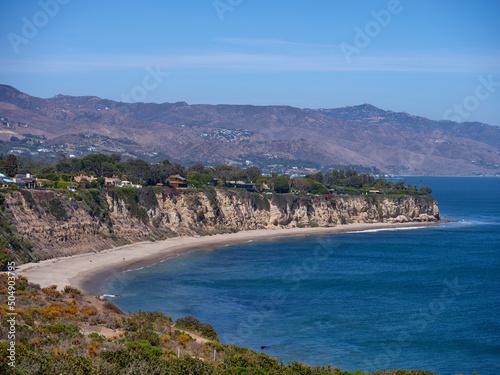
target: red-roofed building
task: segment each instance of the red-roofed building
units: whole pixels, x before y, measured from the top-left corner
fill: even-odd
[[[117,186],[121,185],[122,182],[121,179],[117,178],[105,178],[105,185],[112,185]]]

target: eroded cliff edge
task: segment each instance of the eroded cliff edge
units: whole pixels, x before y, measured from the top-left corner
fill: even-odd
[[[368,223],[377,222],[436,222],[441,220],[437,203],[430,195],[419,195],[392,197],[377,195],[360,196],[344,195],[329,197],[316,196],[302,197],[291,195],[272,195],[211,189],[200,191],[174,193],[167,189],[157,188],[142,189],[88,190],[69,192],[29,190],[13,191],[5,195],[5,209],[10,211],[10,219],[17,231],[30,245],[31,249],[17,256],[21,262],[97,251],[123,244],[147,240],[157,240],[175,236],[206,235],[256,229],[310,226],[334,226],[354,222]]]

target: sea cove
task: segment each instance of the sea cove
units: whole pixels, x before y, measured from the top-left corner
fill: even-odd
[[[159,310],[176,318],[186,315],[192,315],[213,325],[223,342],[245,346],[280,358],[284,361],[298,360],[313,365],[334,365],[346,370],[371,371],[382,368],[420,368],[434,371],[443,375],[462,373],[494,374],[498,372],[500,331],[498,311],[500,228],[500,180],[483,178],[424,178],[408,178],[407,183],[431,185],[443,218],[452,221],[436,227],[302,237],[279,238],[193,252],[138,271],[115,274],[103,287],[102,292],[123,295],[112,300],[126,311]]]

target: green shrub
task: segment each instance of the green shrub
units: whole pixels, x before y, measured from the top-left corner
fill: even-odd
[[[81,294],[81,290],[72,287],[68,285],[66,285],[63,290],[66,293],[72,294],[79,295]]]
[[[311,189],[308,191],[312,194],[328,194],[329,192],[327,188],[322,184],[316,181],[311,180]]]
[[[202,187],[202,185],[199,181],[193,180],[187,180],[187,184],[189,187],[200,188]]]
[[[270,209],[270,203],[267,197],[264,195],[256,193],[251,193],[250,196],[250,201],[252,205],[252,207],[256,210],[260,210],[269,211]]]
[[[431,194],[432,192],[432,188],[427,186],[425,186],[421,188],[420,191],[421,192],[427,194]]]
[[[68,188],[71,183],[72,182],[61,181],[57,181],[55,182],[54,183],[54,188],[57,189],[68,189]]]
[[[88,337],[94,339],[95,341],[104,342],[106,338],[103,336],[95,332],[89,334]]]
[[[99,220],[104,220],[108,218],[108,208],[107,201],[105,197],[105,192],[100,190],[94,189],[89,189],[87,190],[83,190],[79,192],[79,196],[83,202],[83,207],[89,214],[93,218]]]
[[[310,221],[309,224],[310,227],[312,228],[319,227],[319,224],[318,223],[314,221]]]
[[[152,346],[148,341],[144,340],[140,340],[138,341],[128,342],[124,344],[131,350],[138,351],[148,357],[157,357],[163,354],[163,349],[160,347],[156,346]]]
[[[17,231],[16,227],[13,223],[13,212],[0,204],[0,269],[3,269],[9,261],[16,260],[16,262],[26,262],[32,260],[32,256],[30,254],[33,244]],[[2,198],[4,197],[0,194]]]
[[[155,189],[152,187],[146,187],[148,188],[138,189],[134,189],[136,194],[137,194],[137,200],[139,204],[143,207],[148,210],[153,208],[158,207],[158,201],[156,196]]]
[[[140,220],[146,225],[148,224],[149,218],[147,213],[145,209],[139,205],[139,197],[137,193],[137,189],[124,187],[125,188],[118,188],[109,192],[114,200],[118,200],[120,198],[124,200],[127,208],[132,215]],[[152,200],[152,197],[147,198]],[[154,194],[154,191],[151,192]]]
[[[284,175],[277,177],[274,182],[274,189],[276,193],[281,193],[279,194],[287,193],[289,192],[290,184],[290,179],[287,175]]]
[[[64,324],[60,325],[48,325],[45,327],[49,332],[54,333],[59,335],[61,334],[65,334],[71,336],[73,336],[79,334],[79,330],[77,326],[72,324]],[[92,338],[94,336],[88,335]],[[91,335],[95,335],[97,334],[93,334]]]
[[[104,308],[109,310],[115,313],[119,314],[123,314],[123,311],[115,304],[109,301],[106,301],[104,304]]]
[[[204,192],[210,202],[211,205],[214,209],[218,208],[218,203],[216,198],[217,196],[215,189],[212,187],[205,187],[204,190]]]
[[[176,322],[176,326],[181,329],[192,331],[200,331],[204,337],[214,340],[218,341],[218,337],[215,329],[211,325],[206,323],[202,323],[197,319],[191,316],[184,316],[186,317],[179,318]]]
[[[27,190],[21,189],[20,191],[24,198],[30,210],[31,209],[37,209],[37,206],[35,201],[33,197],[32,196],[31,192]]]
[[[63,205],[57,197],[49,201],[49,212],[59,221],[66,221],[67,219],[67,215]]]

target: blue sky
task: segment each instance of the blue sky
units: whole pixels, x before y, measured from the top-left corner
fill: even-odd
[[[224,0],[140,1],[48,0],[35,1],[1,0],[0,5],[0,83],[8,84],[34,96],[49,97],[59,94],[76,95],[94,95],[115,100],[157,102],[185,101],[191,104],[226,104],[289,105],[305,108],[330,108],[367,103],[386,109],[406,112],[439,120],[445,118],[463,121],[480,121],[500,126],[500,1],[496,0],[370,0],[320,0],[314,1],[275,0]]]

